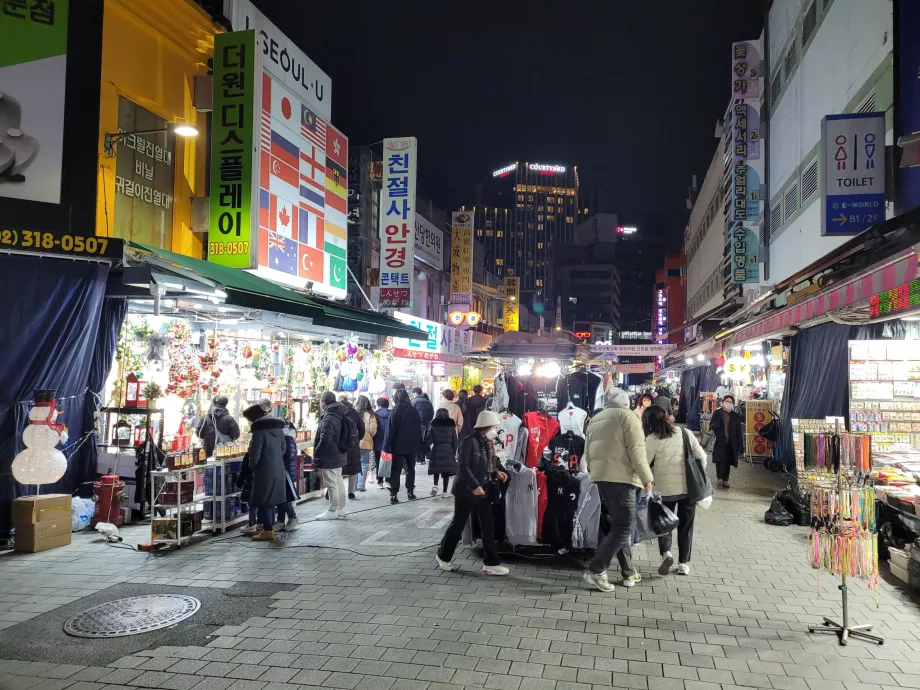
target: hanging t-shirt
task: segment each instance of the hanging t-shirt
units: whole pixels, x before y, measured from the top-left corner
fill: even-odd
[[[527,451],[525,463],[528,467],[536,468],[539,460],[552,437],[559,433],[559,422],[547,414],[535,411],[524,414],[523,423],[529,432]]]
[[[518,442],[522,421],[519,417],[506,410],[506,411],[499,413],[501,423],[498,428],[495,443],[496,454],[503,464],[514,461],[518,458]]]
[[[505,512],[506,520],[505,533],[508,540],[512,545],[535,544],[537,540],[538,498],[537,476],[535,471],[522,465],[507,465],[509,483],[505,498]]]
[[[560,429],[562,433],[570,431],[579,436],[584,437],[585,424],[587,417],[587,412],[580,408],[574,406],[574,404],[570,404],[558,412],[558,420],[560,424]]]
[[[580,496],[578,509],[576,512],[573,526],[572,545],[574,549],[596,549],[599,541],[599,530],[601,511],[601,504],[597,486],[593,484],[587,473],[582,473],[576,476],[580,484]]]
[[[537,536],[538,540],[542,540],[542,529],[545,513],[548,503],[547,486],[547,482],[545,473],[541,471],[536,471],[537,495]]]
[[[587,410],[586,398],[588,393],[587,382],[577,374],[573,374],[558,379],[556,391],[557,405],[560,407],[566,406],[571,401],[575,407]]]
[[[586,470],[582,465],[584,464],[583,457],[585,446],[585,439],[573,433],[566,432],[558,434],[551,439],[548,446],[552,452],[554,462],[558,460],[565,462],[565,466],[571,470]]]
[[[543,522],[542,541],[556,546],[571,547],[574,520],[578,505],[581,486],[579,480],[572,476],[564,467],[554,467],[546,473],[548,503]]]

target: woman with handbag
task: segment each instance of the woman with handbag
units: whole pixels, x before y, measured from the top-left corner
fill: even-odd
[[[670,422],[668,412],[655,404],[647,409],[643,416],[643,427],[646,437],[646,454],[653,472],[655,487],[661,494],[663,504],[678,516],[678,564],[676,572],[680,575],[689,575],[696,504],[699,499],[699,487],[688,485],[688,474],[693,468],[688,468],[688,463],[697,463],[705,478],[706,454],[693,434],[684,428],[675,426]],[[662,575],[668,574],[674,561],[671,551],[673,536],[669,533],[659,537],[659,549],[662,559],[658,572]]]

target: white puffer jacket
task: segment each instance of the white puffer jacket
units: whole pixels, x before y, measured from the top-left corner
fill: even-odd
[[[692,432],[676,426],[676,433],[669,438],[661,439],[655,435],[651,435],[646,438],[646,450],[648,460],[654,474],[655,491],[660,492],[663,497],[680,496],[687,494],[686,470],[683,454],[683,441],[682,434],[687,434],[691,452],[701,463],[704,469],[707,463],[707,456]]]

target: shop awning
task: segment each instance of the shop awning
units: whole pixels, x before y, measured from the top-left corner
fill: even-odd
[[[225,300],[227,304],[250,309],[274,312],[309,319],[316,325],[378,335],[411,338],[428,337],[425,333],[385,315],[339,305],[329,301],[306,296],[251,274],[244,270],[226,267],[154,247],[132,242],[126,245],[126,251],[132,251],[144,262],[184,274],[191,273],[219,285],[226,295]]]
[[[842,308],[859,303],[885,291],[906,285],[918,276],[918,254],[909,248],[892,257],[869,268],[857,275],[831,286],[812,297],[742,326],[730,334],[725,334],[722,339],[731,338],[732,343],[741,344],[781,331]]]
[[[666,362],[684,363],[687,358],[695,358],[700,354],[707,360],[718,358],[722,355],[722,343],[717,343],[714,338],[709,338],[700,342],[687,344],[683,347],[668,354],[665,360]],[[704,364],[704,362],[698,362],[698,364]]]

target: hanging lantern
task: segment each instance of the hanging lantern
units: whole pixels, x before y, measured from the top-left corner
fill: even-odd
[[[125,407],[141,407],[140,401],[142,394],[142,383],[133,371],[125,378]]]

